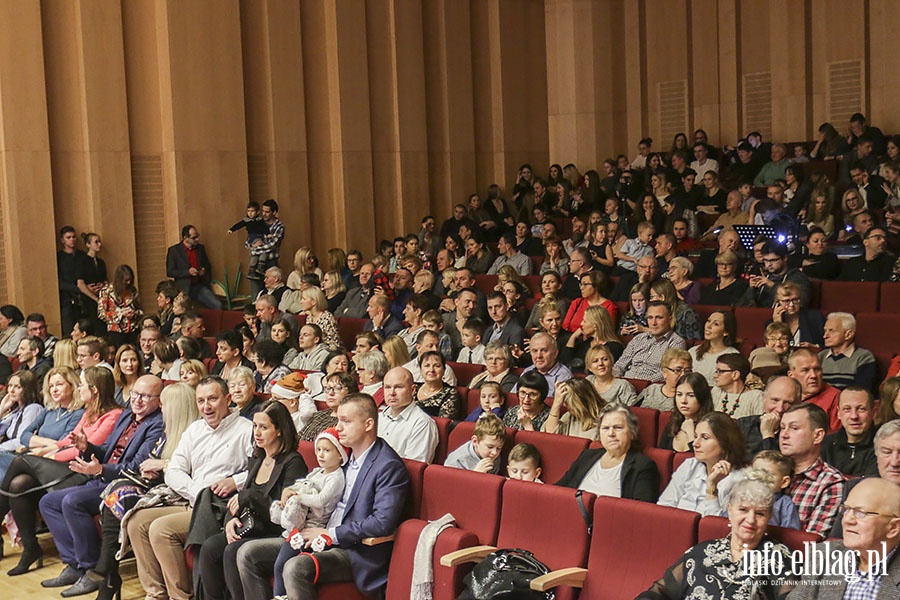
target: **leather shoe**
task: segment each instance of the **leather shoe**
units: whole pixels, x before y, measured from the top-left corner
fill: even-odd
[[[54,578],[45,580],[41,582],[41,585],[46,588],[62,587],[74,585],[82,577],[83,572],[67,564],[60,575]]]
[[[74,585],[61,592],[61,596],[67,598],[95,592],[99,589],[99,583],[95,581],[86,574],[83,574]]]

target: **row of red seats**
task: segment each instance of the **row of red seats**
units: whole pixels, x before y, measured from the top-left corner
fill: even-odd
[[[451,513],[456,520],[457,528],[447,530],[438,537],[433,556],[435,600],[454,599],[462,592],[462,579],[476,561],[496,547],[529,549],[552,570],[582,568],[562,580],[584,587],[579,598],[613,600],[632,598],[653,583],[686,550],[700,541],[722,537],[728,533],[727,519],[719,517],[700,518],[697,513],[635,501],[581,494],[586,512],[593,517],[593,528],[599,535],[591,535],[571,489],[514,480],[406,460],[411,482],[411,500],[407,507],[407,517],[396,532],[386,594],[388,598],[410,597],[414,553],[421,533],[427,522]],[[818,541],[817,535],[770,527],[771,537],[799,550],[805,541]],[[352,584],[320,585],[320,598],[363,598]],[[558,600],[575,598],[575,590],[567,585],[556,589]]]

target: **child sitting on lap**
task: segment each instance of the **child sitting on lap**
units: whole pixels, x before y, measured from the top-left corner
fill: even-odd
[[[302,479],[284,490],[281,501],[274,502],[271,507],[271,520],[285,528],[283,535],[286,539],[275,562],[274,592],[277,599],[287,598],[283,575],[284,564],[298,554],[310,542],[314,551],[321,551],[332,543],[325,535],[313,540],[304,540],[300,534],[303,528],[325,528],[344,491],[344,476],[341,466],[347,462],[350,450],[340,444],[337,429],[328,428],[317,436],[315,441],[316,455],[319,466]]]

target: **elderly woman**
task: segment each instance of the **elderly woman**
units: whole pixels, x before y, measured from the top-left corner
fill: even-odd
[[[734,315],[731,311],[718,311],[710,314],[704,326],[704,341],[700,344],[689,349],[692,360],[693,371],[699,373],[704,376],[710,386],[715,385],[714,375],[716,368],[716,362],[719,356],[729,353],[737,353],[736,321]]]
[[[711,412],[700,418],[694,428],[693,457],[689,458],[675,471],[669,484],[660,496],[658,504],[698,512],[704,516],[719,515],[728,503],[732,487],[744,477],[738,470],[748,464],[744,437],[736,421],[727,415],[717,412]],[[767,513],[763,522],[768,522],[769,517]]]
[[[675,404],[676,390],[679,380],[684,374],[691,373],[692,369],[692,357],[687,351],[676,348],[669,348],[663,353],[660,363],[664,381],[660,383],[653,383],[643,389],[638,398],[637,404],[642,407],[663,411],[675,411]]]
[[[715,259],[717,277],[714,283],[703,288],[700,294],[699,304],[704,305],[729,306],[743,305],[751,303],[746,297],[749,286],[748,282],[738,276],[739,257],[732,251],[728,250],[717,255]]]
[[[712,600],[732,600],[740,598],[772,600],[785,597],[793,587],[796,577],[776,577],[778,563],[782,566],[782,574],[790,570],[783,565],[790,565],[790,552],[784,545],[777,543],[754,557],[758,571],[771,574],[764,577],[745,571],[744,553],[757,549],[763,541],[772,512],[773,492],[763,481],[744,479],[733,486],[727,505],[730,533],[726,537],[700,543],[690,549],[656,582],[646,591],[638,596],[638,600],[667,600],[697,598]]]
[[[685,302],[680,299],[674,286],[671,281],[664,279],[658,279],[651,284],[650,293],[650,302],[659,301],[669,304],[674,310],[675,321],[674,332],[686,340],[701,339],[701,329],[697,313]]]
[[[625,498],[647,502],[656,502],[659,495],[660,474],[655,463],[640,451],[638,438],[638,419],[625,405],[615,403],[604,406],[599,417],[599,439],[603,448],[584,450],[556,485],[584,490],[599,495]]]
[[[428,351],[418,357],[418,362],[424,383],[418,386],[416,393],[416,399],[423,410],[430,415],[457,420],[462,418],[461,400],[457,389],[443,381],[446,364],[440,352]]]
[[[478,374],[470,381],[469,389],[479,389],[484,382],[491,381],[497,383],[501,386],[503,393],[510,393],[519,378],[511,372],[512,357],[509,346],[499,341],[495,340],[486,345],[484,354],[486,370]]]
[[[589,349],[586,356],[586,370],[590,373],[585,380],[591,385],[604,403],[619,403],[628,406],[634,405],[637,401],[637,395],[634,386],[625,379],[616,378],[613,374],[613,367],[615,360],[610,349],[604,345],[598,345]]]
[[[603,295],[607,285],[607,278],[601,271],[592,270],[580,276],[580,283],[581,297],[574,300],[570,305],[563,323],[563,328],[574,333],[581,327],[585,312],[589,307],[602,306],[608,313],[614,323],[616,319],[616,306],[614,302]]]
[[[677,256],[670,261],[667,273],[669,279],[675,287],[679,298],[690,305],[697,304],[700,298],[701,288],[699,283],[690,279],[693,271],[693,263],[685,257]]]
[[[508,409],[503,420],[506,426],[517,430],[540,431],[550,414],[550,409],[546,406],[545,401],[549,393],[549,386],[545,377],[535,370],[531,370],[522,374],[518,381],[517,393],[519,404]]]
[[[233,369],[226,380],[228,385],[229,392],[233,403],[243,417],[252,420],[253,415],[259,410],[262,403],[261,398],[255,394],[256,384],[253,371],[248,368],[239,366]]]
[[[776,285],[776,299],[771,322],[785,323],[790,329],[791,333],[790,345],[795,347],[805,343],[821,347],[824,345],[823,335],[825,320],[821,312],[816,309],[802,308],[802,291],[798,285],[789,281]]]
[[[335,350],[341,347],[340,335],[334,315],[326,310],[327,306],[327,301],[323,292],[318,288],[312,287],[300,291],[300,305],[303,313],[307,315],[306,324],[317,325],[322,331],[322,341],[331,350]]]
[[[13,305],[4,305],[0,307],[0,353],[9,358],[15,358],[20,342],[28,334],[24,322],[24,316],[19,308]]]
[[[549,415],[540,431],[584,438],[594,441],[599,439],[599,422],[600,412],[605,403],[586,379],[572,379],[565,382],[560,381],[555,384],[555,393]],[[567,408],[566,413],[562,414],[563,407]]]
[[[324,387],[325,391],[324,402],[327,407],[314,413],[299,434],[299,440],[313,442],[317,435],[328,428],[336,426],[338,421],[337,414],[337,409],[341,402],[347,395],[357,393],[359,389],[358,383],[351,373],[344,372],[334,372],[326,377]]]

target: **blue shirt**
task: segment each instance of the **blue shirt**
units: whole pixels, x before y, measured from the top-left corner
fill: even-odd
[[[26,432],[22,433],[20,439],[22,445],[27,446],[34,435],[57,440],[62,438],[73,430],[80,420],[84,413],[84,409],[70,411],[61,407],[50,410],[44,410],[33,422]]]

